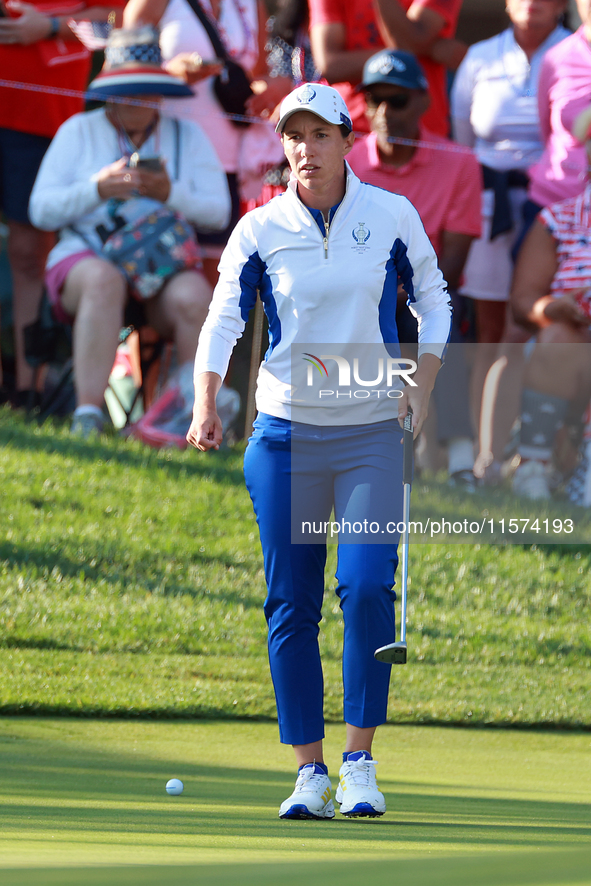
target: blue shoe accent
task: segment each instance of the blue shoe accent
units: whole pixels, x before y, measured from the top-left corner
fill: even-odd
[[[280,819],[297,820],[324,820],[324,816],[319,816],[312,813],[309,810],[304,804],[294,804],[284,813],[280,815]]]
[[[348,753],[343,751],[343,763],[351,761],[357,761],[361,759],[365,759],[372,760],[373,758],[371,754],[367,751],[361,751]]]
[[[322,774],[328,776],[328,767],[324,763],[320,763],[315,761],[313,765],[314,769],[313,770],[314,774]],[[305,766],[309,766],[312,764],[302,764],[298,769],[299,773]]]
[[[361,802],[356,804],[352,810],[342,813],[347,817],[376,817],[381,816],[384,812],[378,811],[368,803]]]

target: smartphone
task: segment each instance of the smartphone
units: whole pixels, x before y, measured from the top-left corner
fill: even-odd
[[[141,157],[136,153],[132,154],[130,158],[129,166],[133,168],[146,169],[146,170],[160,172],[163,168],[163,164],[160,157]]]

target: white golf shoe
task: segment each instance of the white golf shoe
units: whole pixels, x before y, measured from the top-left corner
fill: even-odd
[[[375,762],[367,751],[360,751],[348,754],[340,769],[339,776],[339,785],[336,792],[336,801],[340,806],[340,812],[344,815],[350,817],[375,817],[383,815],[386,810],[385,800],[376,783]]]
[[[327,774],[320,766],[314,763],[310,763],[300,768],[293,793],[282,804],[279,811],[279,817],[283,819],[333,819],[335,814],[332,798],[332,786]]]

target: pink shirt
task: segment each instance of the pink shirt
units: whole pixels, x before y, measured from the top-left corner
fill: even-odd
[[[481,199],[482,183],[480,167],[472,152],[421,127],[420,140],[440,147],[420,146],[416,151],[410,162],[401,167],[396,168],[382,162],[378,152],[376,135],[372,133],[356,142],[347,159],[354,172],[363,181],[408,198],[420,214],[426,232],[438,256],[442,246],[443,231],[467,234],[478,238],[481,233]]]
[[[559,43],[547,52],[542,65],[538,89],[538,96],[541,136],[546,146],[541,159],[529,169],[531,181],[529,193],[530,198],[543,207],[580,194],[585,187],[587,162],[584,148],[571,134],[570,130],[578,114],[589,106],[591,95],[591,48],[582,25],[576,32]]]

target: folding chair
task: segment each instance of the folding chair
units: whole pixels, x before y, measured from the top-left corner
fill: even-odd
[[[38,388],[43,367],[49,364],[58,367],[57,374],[51,391],[41,397],[37,418],[41,424],[50,414],[66,415],[73,411],[75,405],[73,384],[72,335],[71,327],[57,320],[54,315],[45,288],[42,293],[37,319],[23,329],[25,358],[33,370],[33,381],[26,409],[28,416],[33,412],[35,392]]]
[[[48,365],[59,367],[50,391],[42,395],[36,418],[41,425],[49,415],[65,416],[72,413],[75,407],[74,378],[72,355],[72,327],[55,318],[45,288],[41,297],[37,319],[24,330],[25,356],[34,373],[32,391],[37,391],[43,367]],[[130,404],[123,403],[115,390],[110,388],[125,414],[124,427],[128,426],[137,403],[141,401],[145,410],[150,405],[163,371],[170,363],[171,345],[151,328],[142,324],[141,312],[134,303],[126,313],[126,322],[130,321],[120,332],[120,342],[125,342],[137,328],[139,335],[139,345],[137,356],[141,381]],[[32,415],[34,404],[31,400],[27,405],[27,414]]]

